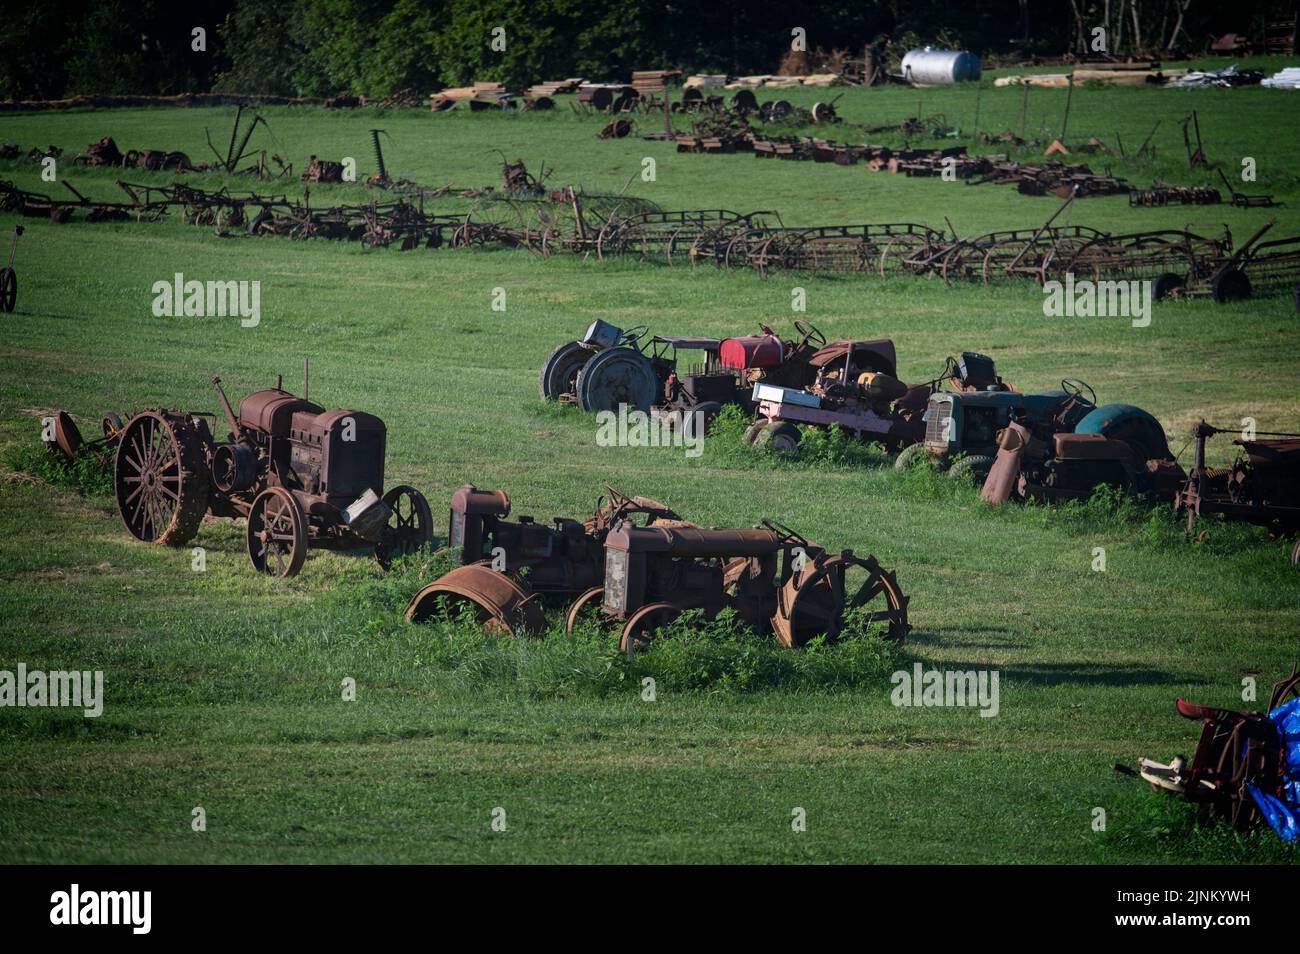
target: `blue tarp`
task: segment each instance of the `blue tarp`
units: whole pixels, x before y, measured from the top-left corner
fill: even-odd
[[[1300,840],[1300,697],[1271,711],[1268,715],[1275,727],[1281,744],[1283,782],[1281,799],[1260,791],[1255,785],[1247,783],[1248,790],[1271,827],[1285,842]]]

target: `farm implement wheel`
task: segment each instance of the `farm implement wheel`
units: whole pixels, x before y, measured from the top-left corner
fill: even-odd
[[[665,602],[654,602],[646,605],[632,614],[624,625],[620,636],[619,649],[630,659],[634,658],[635,654],[647,648],[658,630],[668,625],[683,612],[683,608],[674,604]]]
[[[16,274],[13,268],[7,267],[0,269],[0,311],[7,313],[13,313],[16,304],[17,286]]]
[[[570,341],[560,345],[550,353],[539,374],[539,390],[543,400],[559,400],[565,395],[574,395],[576,391],[576,381],[579,373],[583,367],[593,356],[593,352],[577,341]]]
[[[874,557],[861,558],[848,551],[835,555],[820,554],[794,573],[779,592],[777,612],[772,619],[773,628],[782,644],[790,648],[799,648],[814,638],[824,635],[828,642],[836,642],[843,628],[845,611],[868,608],[867,621],[887,624],[885,637],[901,643],[910,629],[907,612],[908,597],[903,594],[894,574],[880,566]]]
[[[258,571],[279,578],[292,577],[300,571],[305,561],[308,546],[306,515],[296,498],[284,487],[271,487],[259,494],[254,501],[248,517],[247,536],[247,549],[252,564]]]
[[[536,599],[511,577],[493,570],[485,562],[458,567],[421,589],[412,600],[405,614],[407,621],[422,623],[442,612],[452,615],[468,608],[485,631],[504,636],[537,634],[544,629],[545,619]]]
[[[433,541],[433,520],[430,508],[425,498],[418,490],[406,485],[399,485],[389,490],[383,497],[383,502],[393,512],[381,533],[380,541],[375,548],[376,559],[386,571],[394,558],[411,555],[424,549]]]
[[[159,411],[144,411],[132,418],[123,431],[114,468],[114,491],[118,510],[127,529],[135,537],[144,542],[181,545],[194,536],[207,509],[209,486],[201,438],[196,428],[183,416]]]
[[[622,403],[647,413],[659,392],[658,381],[649,359],[639,352],[625,347],[616,347],[598,354],[585,364],[577,374],[576,383],[579,405],[584,412],[616,411]]]
[[[584,611],[600,605],[599,601],[603,598],[604,586],[595,586],[583,592],[571,603],[566,614],[565,627],[566,634],[572,634]]]

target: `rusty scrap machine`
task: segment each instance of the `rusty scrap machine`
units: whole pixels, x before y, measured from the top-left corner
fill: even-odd
[[[760,631],[774,632],[783,645],[797,648],[816,638],[838,639],[850,612],[861,609],[869,622],[884,623],[887,638],[902,640],[908,631],[907,602],[894,575],[872,557],[859,558],[849,549],[834,555],[770,520],[752,529],[707,529],[685,520],[657,500],[624,495],[609,487],[593,516],[582,522],[558,517],[551,528],[524,517],[509,522],[510,500],[504,492],[484,491],[467,484],[455,493],[451,504],[450,544],[461,551],[462,565],[424,587],[411,601],[405,617],[417,623],[467,607],[486,630],[504,635],[534,635],[545,629],[542,596],[567,597],[566,630],[571,633],[584,613],[595,610],[604,621],[619,625],[621,650],[630,655],[653,639],[655,632],[689,609],[702,610],[709,619],[729,607]]]
[[[1250,440],[1242,437],[1233,441],[1242,450],[1230,468],[1209,468],[1205,462],[1206,441],[1214,435],[1231,432],[1200,421],[1193,431],[1196,447],[1193,469],[1175,496],[1174,509],[1186,515],[1189,533],[1195,528],[1197,518],[1221,513],[1227,519],[1244,521],[1272,528],[1283,534],[1300,533],[1300,433],[1256,432]],[[1300,564],[1300,544],[1296,546],[1292,561]]]
[[[310,547],[342,550],[371,549],[385,568],[394,557],[418,551],[432,541],[432,517],[425,497],[412,487],[400,484],[383,493],[386,429],[382,419],[358,410],[327,410],[308,399],[307,372],[301,399],[277,385],[245,396],[236,415],[217,377],[213,379],[230,432],[218,441],[209,422],[214,414],[166,409],[143,409],[122,426],[115,414],[105,419],[105,439],[117,446],[113,483],[117,509],[128,531],[140,541],[178,546],[194,538],[205,515],[247,519],[247,551],[254,568],[274,577],[290,577],[300,572]],[[74,457],[83,444],[75,431],[63,434],[58,447]]]

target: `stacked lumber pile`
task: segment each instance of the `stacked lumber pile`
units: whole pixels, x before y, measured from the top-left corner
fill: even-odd
[[[545,81],[530,87],[526,90],[526,94],[531,97],[552,97],[558,94],[575,92],[585,81],[581,78],[568,78],[570,79]]]
[[[632,86],[644,99],[648,94],[661,93],[665,90],[668,80],[682,76],[680,70],[655,70],[653,71],[633,71],[632,76]]]

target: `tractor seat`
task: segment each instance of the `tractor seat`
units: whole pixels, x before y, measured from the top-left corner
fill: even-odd
[[[1055,454],[1058,459],[1091,460],[1123,460],[1131,457],[1131,450],[1125,442],[1117,440],[1111,440],[1099,434],[1060,433],[1055,436]]]

